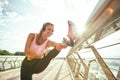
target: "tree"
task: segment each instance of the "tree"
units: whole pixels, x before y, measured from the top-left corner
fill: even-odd
[[[14,55],[24,56],[25,54],[26,53],[22,52],[17,51],[17,53],[16,51]]]
[[[1,50],[0,48],[0,55],[13,55],[13,54],[6,50]]]

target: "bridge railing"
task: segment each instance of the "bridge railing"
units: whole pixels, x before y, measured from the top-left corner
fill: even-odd
[[[102,40],[99,40],[92,44],[87,45],[89,46],[83,47],[83,48],[79,50],[80,49],[75,49],[73,53],[71,55],[67,56],[67,59],[72,71],[73,71],[73,73],[75,77],[75,78],[79,78],[83,80],[91,79],[94,80],[99,80],[103,79],[108,80],[120,80],[120,53],[119,55],[120,51],[120,38],[119,33],[120,35],[120,30],[118,30],[116,31],[110,35],[106,37],[101,39]]]
[[[74,78],[80,80],[120,80],[120,35],[119,37],[120,31],[120,15],[116,15],[116,17],[111,18],[109,17],[107,17],[107,15],[106,13],[102,12],[103,15],[104,13],[104,18],[106,15],[107,19],[106,19],[103,20],[103,16],[100,14],[99,18],[94,21],[92,25],[90,25],[88,29],[84,35],[80,35],[83,37],[78,37],[77,42],[75,42],[75,44],[70,50],[67,56],[68,57],[66,57],[72,72],[73,72]],[[112,7],[117,8],[118,8],[118,11],[115,11],[119,13],[120,9],[120,6],[117,7],[116,4],[112,5]],[[113,1],[115,4],[117,0],[113,0]],[[113,15],[115,16],[115,14]]]
[[[0,55],[0,71],[1,71],[9,69],[14,69],[21,66],[21,64],[25,56],[4,56]]]

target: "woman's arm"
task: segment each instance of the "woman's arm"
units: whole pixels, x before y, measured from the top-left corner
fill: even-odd
[[[60,44],[62,48],[66,48],[68,46],[66,44],[62,43],[58,43],[54,41],[49,40],[48,45],[47,43],[47,47],[55,47],[59,44]]]

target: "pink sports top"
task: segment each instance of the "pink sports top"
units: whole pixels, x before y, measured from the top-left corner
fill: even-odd
[[[36,53],[41,54],[43,54],[44,50],[45,52],[46,45],[48,41],[48,39],[42,44],[41,45],[37,45],[36,42],[36,35],[35,33],[35,37],[31,44],[30,50],[31,49],[36,51]]]

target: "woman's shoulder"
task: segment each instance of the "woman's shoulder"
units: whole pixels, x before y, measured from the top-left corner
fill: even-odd
[[[29,36],[33,36],[37,35],[37,33],[29,33]]]
[[[29,35],[29,38],[34,38],[36,34],[37,33],[29,33],[28,37]]]
[[[38,33],[36,33],[29,33],[29,35],[34,35]]]

